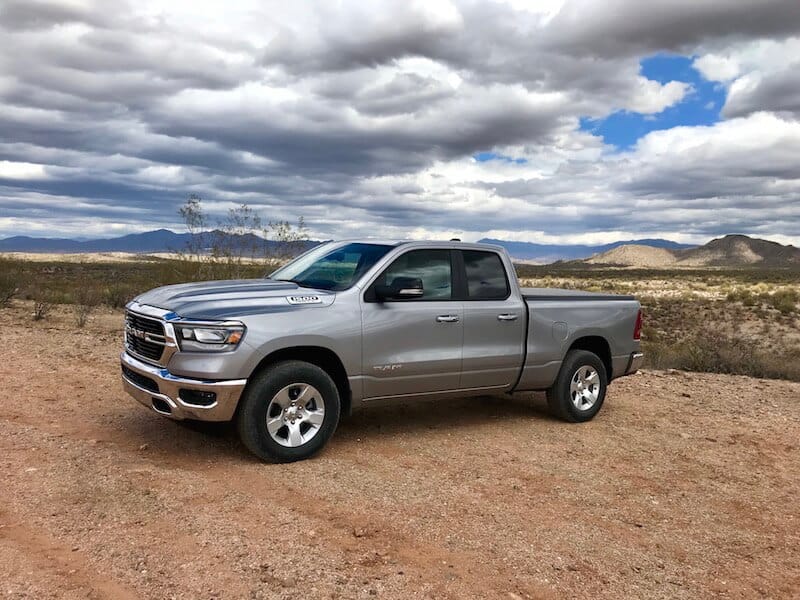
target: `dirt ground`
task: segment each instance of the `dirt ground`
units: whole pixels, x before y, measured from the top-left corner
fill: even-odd
[[[44,322],[31,322],[29,306],[19,303],[0,311],[0,379],[3,389],[0,435],[0,597],[19,598],[527,598],[800,598],[800,384],[729,376],[650,372],[613,382],[603,411],[590,424],[572,425],[550,419],[539,396],[427,403],[366,411],[342,423],[328,447],[315,459],[290,465],[261,465],[242,448],[230,427],[187,428],[149,412],[122,393],[118,371],[121,312],[98,312],[85,330],[77,330],[67,309],[59,308]]]

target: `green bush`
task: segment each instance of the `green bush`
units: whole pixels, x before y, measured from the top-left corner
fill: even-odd
[[[764,294],[763,298],[765,302],[783,314],[789,314],[796,311],[798,302],[800,302],[800,293],[792,289],[785,289],[776,291],[772,294]]]
[[[754,306],[757,302],[757,298],[749,289],[742,289],[740,290],[733,290],[727,294],[727,300],[730,302],[740,302],[746,306]]]
[[[122,308],[132,299],[137,295],[136,291],[132,289],[130,285],[119,283],[121,284],[113,284],[104,288],[102,291],[102,303],[112,308]]]

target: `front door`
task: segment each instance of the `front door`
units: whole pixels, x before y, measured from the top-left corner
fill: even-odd
[[[458,389],[461,369],[463,338],[463,303],[454,299],[452,252],[445,249],[416,249],[402,254],[374,281],[362,299],[362,313],[364,397],[372,398],[407,395]],[[377,301],[373,290],[376,285],[390,286],[398,278],[412,278],[422,280],[423,296],[413,299]]]

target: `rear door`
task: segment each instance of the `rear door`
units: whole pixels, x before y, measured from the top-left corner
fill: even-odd
[[[454,298],[454,273],[452,251],[448,249],[412,249],[398,256],[369,286],[362,299],[363,369],[365,398],[370,398],[416,394],[457,389],[460,380],[463,337],[463,320],[462,303]],[[389,285],[398,277],[420,278],[423,285],[423,296],[417,299],[377,301],[374,292],[375,285]]]
[[[460,388],[509,387],[516,383],[523,362],[523,348],[525,341],[527,308],[523,299],[514,294],[501,256],[497,252],[478,250],[459,250],[456,257],[456,264],[459,271],[460,288],[464,299],[464,345]]]

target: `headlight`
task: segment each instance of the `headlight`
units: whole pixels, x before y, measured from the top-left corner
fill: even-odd
[[[243,324],[225,324],[218,325],[196,324],[175,324],[179,347],[183,351],[211,352],[218,351],[229,351],[236,348],[244,336],[245,328]]]

